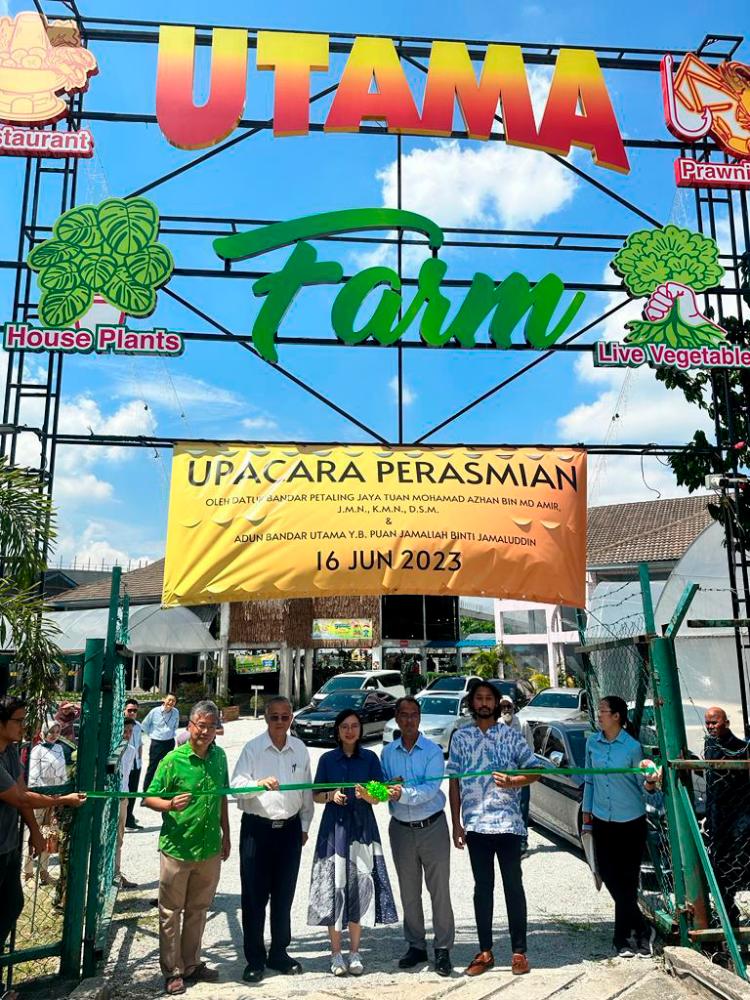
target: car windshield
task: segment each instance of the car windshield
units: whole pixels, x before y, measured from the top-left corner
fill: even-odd
[[[357,688],[361,686],[364,678],[354,677],[350,675],[340,675],[329,679],[320,689],[319,694],[327,694],[336,690]]]
[[[456,698],[440,697],[427,696],[420,699],[421,715],[450,715],[454,716],[458,714],[458,707],[460,703],[460,699]]]
[[[430,687],[431,691],[441,690],[448,691],[463,691],[465,684],[465,678],[461,676],[447,676],[435,680]]]
[[[576,708],[578,704],[578,694],[573,692],[543,691],[530,700],[529,707],[540,708]]]
[[[573,766],[578,767],[585,767],[585,754],[586,740],[590,734],[590,730],[580,729],[568,730],[568,738],[573,758]]]
[[[326,696],[317,708],[321,710],[332,710],[339,711],[345,708],[360,708],[363,704],[366,697],[366,693],[354,692],[340,692]]]

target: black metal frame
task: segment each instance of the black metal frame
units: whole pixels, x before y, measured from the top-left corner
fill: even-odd
[[[63,355],[48,354],[45,377],[34,382],[25,377],[25,353],[11,350],[0,431],[0,454],[16,460],[18,434],[31,431],[39,438],[41,454],[38,472],[41,489],[52,493],[56,445],[171,448],[174,438],[60,434],[58,424],[62,387]],[[60,180],[59,213],[75,205],[78,160],[61,158],[51,167],[44,159],[27,161],[21,203],[17,259],[0,261],[0,268],[16,269],[12,319],[26,322],[35,318],[31,273],[24,263],[29,249],[49,232],[54,218],[42,219],[42,189],[53,175]],[[446,246],[560,252],[613,254],[621,245],[625,234],[480,228],[447,228]],[[723,264],[734,277],[732,284],[706,297],[721,320],[727,296],[744,315],[735,227],[738,220],[746,246],[750,247],[750,219],[745,192],[695,191],[699,228],[716,238],[716,205],[726,204],[731,228],[731,253],[722,255]],[[80,13],[76,0],[33,0],[40,14],[74,17],[85,43],[157,44],[160,22],[91,17]],[[592,346],[579,339],[629,301],[623,292],[623,300],[513,372],[410,443],[419,445],[560,351],[592,351]],[[134,190],[131,195],[146,194],[273,126],[271,119],[242,118],[237,132],[230,138]],[[272,220],[189,215],[162,216],[163,231],[168,234],[202,237],[227,234],[239,226],[263,225]],[[612,70],[658,73],[664,51],[648,48],[594,46],[601,67]],[[185,331],[185,339],[232,343],[258,357],[249,336],[235,332],[168,286],[163,291],[215,331]],[[750,613],[750,575],[747,552],[730,530],[729,565],[735,618]],[[154,123],[156,114],[86,110],[82,94],[71,98],[67,127],[76,130],[85,122]],[[625,147],[690,155],[705,160],[728,159],[706,140],[688,149],[678,139],[625,139]],[[564,157],[547,154],[640,220],[659,226],[658,219]],[[403,248],[424,242],[399,232],[395,235],[326,237],[337,242],[396,245],[399,276],[407,287],[417,280],[403,275]],[[681,452],[681,447],[650,442],[618,445],[579,445],[593,454],[668,455]],[[712,65],[732,58],[743,39],[739,36],[707,35],[695,51]],[[375,440],[388,445],[384,437],[277,363],[273,368]],[[425,73],[432,39],[404,35],[395,40],[400,57],[409,66]],[[220,268],[175,268],[175,275],[197,279],[256,278],[267,272],[227,266]],[[403,351],[425,346],[416,341],[400,341],[390,349],[396,352],[398,397],[398,444],[405,444]],[[561,45],[519,42],[527,64],[553,65]],[[380,124],[367,124],[359,130],[366,134],[388,136],[396,145],[398,208],[402,190],[402,136],[391,136]],[[30,428],[20,422],[23,400],[36,397],[46,401],[40,427]],[[334,338],[278,336],[278,343],[315,347],[343,346]],[[743,656],[750,647],[750,629],[736,637],[746,722],[745,690],[748,678]],[[344,55],[350,51],[355,35],[336,32],[329,34],[331,52]],[[567,282],[566,288],[594,291],[621,291],[618,283]],[[729,414],[729,440],[716,439],[719,451],[736,455],[732,418]],[[207,46],[212,43],[212,25],[196,25],[196,45]],[[489,41],[466,39],[472,58],[482,59]],[[311,107],[335,91],[336,83],[310,95]],[[248,49],[256,47],[258,28],[241,28],[248,31]],[[455,278],[444,282],[447,287],[466,288],[471,282]],[[530,347],[519,343],[506,354],[508,360]],[[311,123],[311,132],[323,131],[322,122]],[[505,137],[500,129],[489,138],[498,142]],[[467,138],[465,131],[454,130],[451,138]],[[687,53],[672,51],[678,59]]]

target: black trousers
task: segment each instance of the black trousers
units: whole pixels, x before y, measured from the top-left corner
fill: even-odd
[[[603,882],[615,902],[615,917],[613,943],[616,948],[622,947],[634,933],[637,938],[648,936],[648,926],[638,906],[638,885],[640,866],[643,858],[647,829],[645,816],[623,823],[603,821],[594,816],[592,820],[592,829],[597,866]]]
[[[0,909],[0,948],[4,947],[13,928],[23,909],[24,899],[21,882],[21,856],[19,848],[0,854],[0,898],[2,902]]]
[[[158,764],[169,752],[175,748],[175,739],[169,740],[152,740],[149,747],[149,760],[143,786],[144,791],[147,789],[154,777]]]
[[[141,771],[142,769],[133,767],[129,776],[129,792],[138,792]],[[134,808],[137,800],[133,798],[128,800],[126,819],[126,823],[132,822],[134,818]]]
[[[468,832],[466,838],[474,880],[474,908],[480,951],[488,951],[493,949],[493,920],[495,873],[494,863],[497,857],[502,879],[512,948],[513,953],[527,953],[527,908],[521,869],[521,850],[523,837],[513,834],[487,834]]]
[[[290,915],[300,864],[302,845],[302,829],[299,815],[287,820],[282,827],[274,828],[271,823],[259,817],[245,813],[241,820],[240,854],[241,898],[244,952],[247,964],[254,969],[263,969],[267,957],[273,963],[285,960],[291,939],[291,922]],[[270,900],[271,943],[267,956],[264,940],[266,912]]]

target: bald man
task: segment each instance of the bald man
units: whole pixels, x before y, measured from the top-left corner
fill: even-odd
[[[739,912],[735,902],[735,893],[750,887],[750,771],[706,769],[706,828],[709,852],[719,886],[732,926],[739,926]],[[750,747],[731,732],[726,710],[714,705],[705,712],[706,733],[704,759],[711,760],[750,759]]]

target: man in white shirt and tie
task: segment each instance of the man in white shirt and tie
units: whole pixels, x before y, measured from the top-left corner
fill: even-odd
[[[247,965],[243,975],[244,982],[260,982],[266,967],[288,975],[300,973],[303,967],[286,952],[291,940],[291,910],[299,869],[302,847],[307,841],[314,805],[311,791],[278,792],[279,785],[308,783],[312,781],[309,754],[303,742],[287,734],[292,722],[292,706],[287,698],[278,697],[270,700],[265,707],[266,731],[246,744],[235,767],[231,783],[233,787],[264,786],[265,792],[238,796],[238,805],[242,812],[240,847],[240,864],[244,950]],[[266,910],[270,898],[271,905],[271,944],[267,953],[264,941]]]

